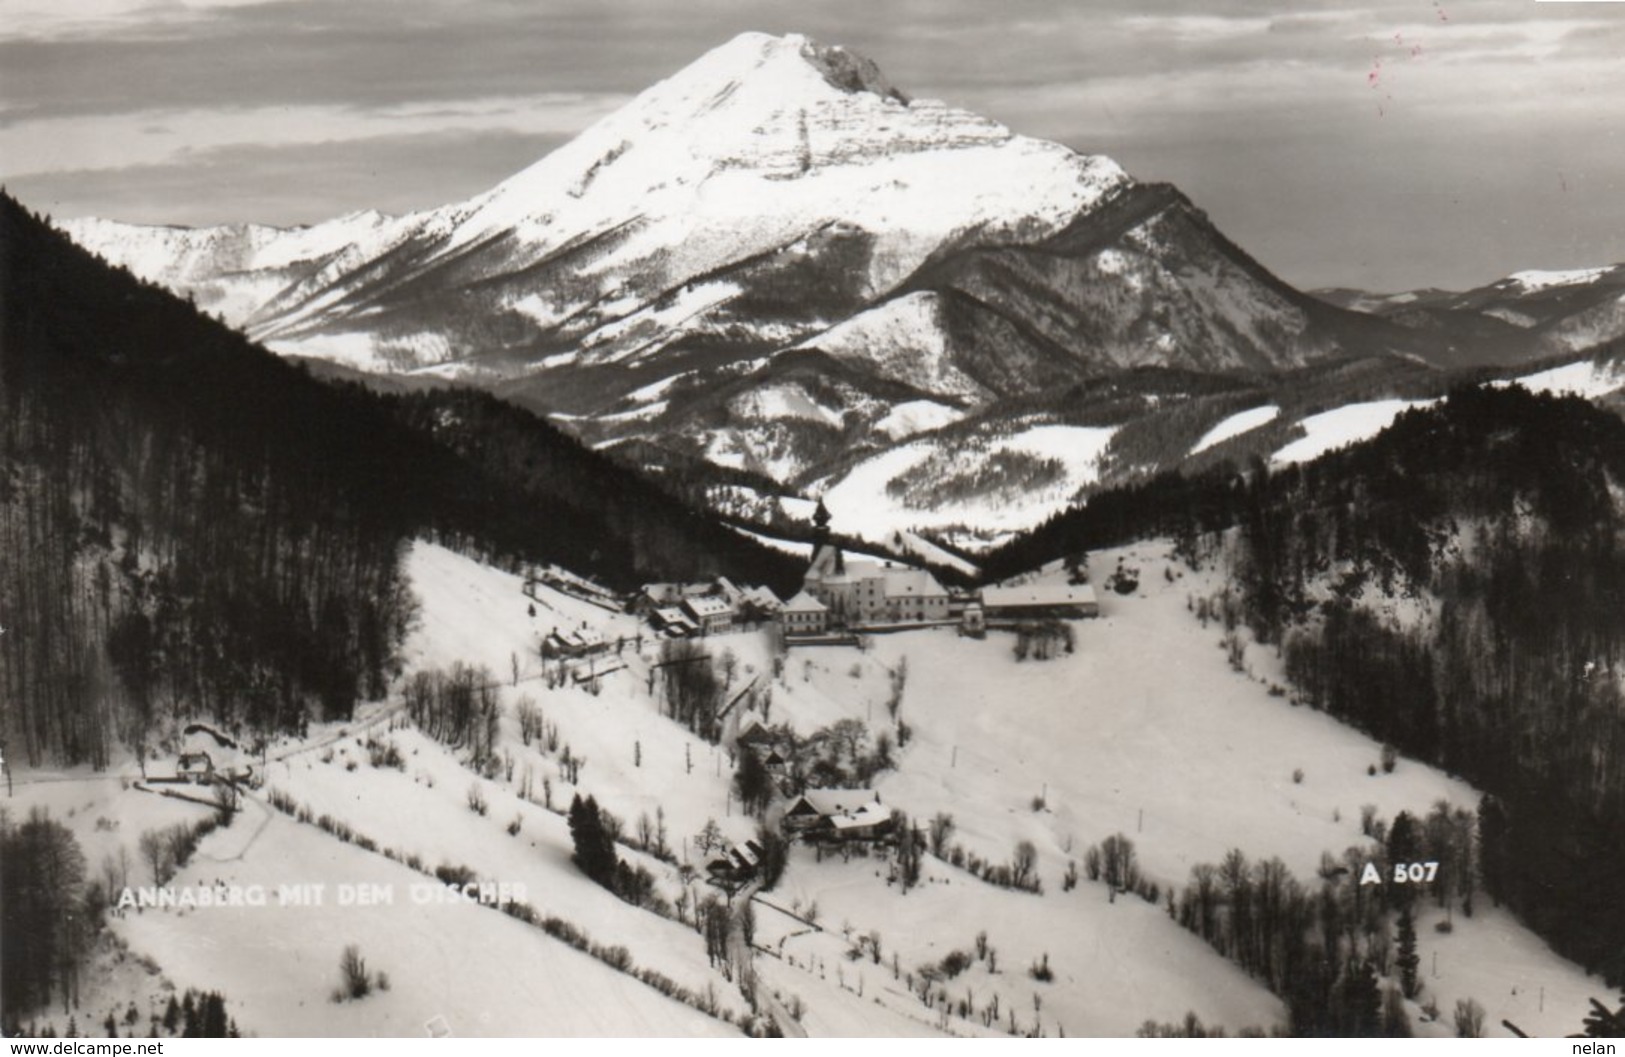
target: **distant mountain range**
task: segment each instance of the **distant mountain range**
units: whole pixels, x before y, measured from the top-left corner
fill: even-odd
[[[1344,289],[1316,290],[1318,297],[1338,306],[1379,316],[1419,331],[1446,335],[1456,347],[1467,351],[1461,362],[1477,365],[1519,363],[1540,357],[1584,350],[1625,334],[1625,264],[1602,267],[1554,271],[1523,271],[1488,285],[1463,292],[1429,289],[1382,295]]]
[[[642,465],[719,468],[711,501],[720,510],[768,523],[787,509],[775,494],[829,493],[865,510],[864,532],[927,527],[977,547],[1059,509],[1096,482],[1153,469],[1116,451],[1122,425],[1189,400],[1294,378],[1406,379],[1479,364],[1514,365],[1625,333],[1619,269],[1545,283],[1508,280],[1482,292],[1375,297],[1338,290],[1311,296],[1284,283],[1223,236],[1175,187],[1136,182],[1111,160],[1019,135],[979,115],[903,94],[867,58],[802,38],[751,33],[720,46],[495,189],[464,202],[398,218],[363,212],[306,228],[151,228],[86,219],[62,225],[83,246],[179,293],[279,352],[381,377],[482,386]]]

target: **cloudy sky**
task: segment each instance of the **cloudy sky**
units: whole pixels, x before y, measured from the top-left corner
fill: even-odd
[[[1238,243],[1292,283],[1382,289],[1473,286],[1523,268],[1571,267],[1625,261],[1625,3],[1538,3],[1533,0],[1392,0],[1273,4],[1249,0],[831,0],[0,0],[0,180],[29,206],[63,217],[90,214],[157,223],[310,222],[362,207],[398,212],[458,200],[494,185],[653,82],[742,30],[798,31],[869,54],[901,89],[974,109],[1021,131],[1115,158],[1139,178],[1176,182]]]

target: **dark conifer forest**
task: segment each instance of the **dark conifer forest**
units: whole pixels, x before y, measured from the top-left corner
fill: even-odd
[[[1433,409],[1408,411],[1384,435],[1302,466],[1223,468],[1195,477],[1163,476],[1141,486],[1102,494],[993,554],[985,569],[996,577],[1066,554],[1159,534],[1171,536],[1193,560],[1227,559],[1235,573],[1226,612],[1281,650],[1298,697],[1412,756],[1464,777],[1488,793],[1478,820],[1481,883],[1493,899],[1507,904],[1563,954],[1616,983],[1625,977],[1625,577],[1625,420],[1580,399],[1535,396],[1517,388],[1464,388]],[[1406,623],[1383,618],[1362,603],[1373,589],[1383,598],[1425,600],[1437,618]]]
[[[358,699],[385,695],[414,606],[401,561],[411,538],[429,538],[502,563],[553,562],[624,589],[649,578],[726,574],[782,589],[797,574],[792,560],[747,541],[530,415],[484,395],[451,391],[384,397],[353,384],[325,385],[168,294],[83,252],[7,196],[0,199],[0,550],[0,716],[9,757],[18,762],[107,763],[116,742],[137,745],[171,718],[208,717],[231,728],[290,729],[311,718],[345,717]]]

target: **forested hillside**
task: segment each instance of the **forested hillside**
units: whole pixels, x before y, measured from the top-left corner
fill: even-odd
[[[1415,755],[1460,774],[1490,794],[1478,822],[1483,883],[1567,956],[1617,982],[1625,972],[1625,696],[1625,421],[1580,399],[1531,396],[1519,388],[1460,390],[1434,409],[1407,412],[1384,435],[1306,465],[1275,470],[1256,462],[1244,477],[1218,472],[1196,479],[1165,477],[1136,490],[1103,494],[994,556],[993,572],[1135,535],[1168,532],[1197,560],[1223,559],[1234,572],[1224,614],[1282,650],[1298,698]]]
[[[720,572],[783,582],[789,561],[745,541],[544,424],[490,399],[454,393],[386,398],[352,385],[326,386],[166,293],[102,264],[5,196],[0,202],[0,623],[0,694],[7,751],[14,760],[106,763],[116,741],[135,744],[167,718],[205,715],[228,725],[290,728],[313,716],[346,715],[357,698],[384,694],[413,604],[398,561],[403,542],[422,534],[508,562],[553,561],[626,587],[644,577]],[[485,445],[475,444],[458,423],[508,425]]]

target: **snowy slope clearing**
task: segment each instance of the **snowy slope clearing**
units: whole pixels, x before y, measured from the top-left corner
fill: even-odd
[[[768,636],[753,631],[707,637],[701,645],[729,674],[728,698],[757,689],[724,723],[729,738],[747,715],[809,735],[844,719],[896,734],[885,702],[906,658],[901,715],[913,734],[874,782],[885,805],[924,823],[940,811],[954,817],[950,843],[986,860],[1008,862],[1018,840],[1034,844],[1042,894],[1002,889],[929,855],[918,888],[902,893],[887,855],[824,856],[798,845],[782,882],[755,909],[756,973],[813,1035],[1131,1034],[1144,1020],[1175,1021],[1188,1011],[1232,1031],[1281,1023],[1282,1004],[1152,904],[1087,881],[1066,892],[1061,875],[1089,846],[1118,831],[1133,839],[1146,876],[1167,888],[1235,846],[1255,861],[1277,855],[1307,884],[1322,854],[1361,844],[1360,810],[1427,812],[1438,799],[1471,809],[1479,795],[1464,783],[1407,759],[1391,774],[1368,774],[1381,748],[1363,735],[1269,691],[1283,680],[1274,651],[1248,645],[1236,672],[1219,646],[1220,627],[1202,627],[1187,606],[1222,587],[1218,574],[1177,567],[1159,542],[1093,555],[1096,569],[1121,560],[1143,572],[1135,595],[1102,594],[1100,619],[1074,622],[1075,654],[1017,663],[1004,631],[977,642],[940,629],[875,636],[867,647],[796,648],[776,666]],[[663,714],[653,641],[640,644],[633,619],[540,587],[533,619],[520,577],[420,542],[408,562],[422,612],[408,644],[409,672],[463,661],[491,668],[502,713],[494,762],[477,774],[464,747],[449,747],[408,725],[396,704],[368,707],[352,723],[318,725],[302,743],[283,738],[268,753],[268,787],[356,834],[352,844],[272,809],[256,794],[232,827],[207,836],[175,884],[327,884],[323,905],[129,911],[109,926],[153,971],[128,958],[93,980],[81,1029],[132,999],[144,1009],[165,985],[220,989],[246,1032],[416,1035],[438,1016],[453,1034],[732,1034],[738,1030],[488,907],[412,901],[437,865],[469,867],[480,880],[524,885],[527,904],[564,921],[739,1019],[748,1009],[737,985],[711,964],[693,926],[631,905],[592,883],[575,864],[563,809],[575,792],[589,793],[624,822],[621,860],[647,869],[668,905],[710,894],[694,835],[712,817],[736,841],[756,832],[733,798],[729,752],[694,736]],[[1417,922],[1426,991],[1445,1011],[1465,997],[1539,1035],[1571,1031],[1600,987],[1503,912],[1483,905],[1442,934],[1431,902]],[[210,809],[126,788],[133,760],[111,775],[22,773],[15,807],[47,806],[79,835],[92,871],[124,846],[134,885],[151,881],[135,850],[141,831],[206,817]],[[549,628],[584,625],[625,644],[595,683],[544,671],[534,644]],[[986,935],[998,965],[981,958],[937,986],[971,1015],[920,1001],[917,974]],[[340,951],[352,943],[390,985],[357,1001],[333,1002]],[[395,902],[372,906],[338,904],[341,884],[386,886]],[[669,860],[633,848],[642,819],[665,824]],[[525,743],[515,713],[528,696],[554,733]],[[368,740],[398,752],[400,765],[373,761]],[[1054,981],[1037,981],[1027,969],[1047,956]],[[880,956],[849,954],[873,932]],[[1444,1023],[1416,1023],[1420,1034],[1448,1031]]]
[[[265,886],[268,905],[131,912],[114,926],[136,950],[151,954],[180,985],[223,991],[244,1034],[319,1036],[424,1036],[437,1016],[454,1035],[516,1036],[647,1035],[737,1035],[731,1026],[670,999],[534,928],[493,909],[463,902],[417,902],[413,894],[437,889],[432,879],[277,814],[245,849],[234,830],[255,824],[253,809],[235,827],[207,840],[195,860],[172,884]],[[357,1000],[334,1002],[331,993],[339,984],[339,957],[348,944],[356,944],[370,971],[387,973],[389,987]],[[321,906],[279,905],[280,885],[326,884]],[[343,886],[393,898],[387,905],[343,905]]]
[[[889,483],[917,481],[929,462],[943,454],[942,442],[923,440],[891,448],[862,462],[826,486],[823,497],[841,531],[880,541],[899,531],[931,531],[967,526],[981,538],[966,538],[962,543],[989,546],[1010,535],[1033,527],[1070,505],[1077,491],[1099,479],[1100,461],[1116,429],[1036,424],[1012,435],[983,442],[967,452],[961,466],[975,465],[977,456],[1007,452],[1060,463],[1059,479],[1042,486],[964,500],[944,500],[935,496],[929,506],[914,506],[887,491]]]
[[[1300,424],[1308,435],[1284,446],[1274,454],[1271,461],[1275,466],[1310,461],[1330,451],[1371,438],[1385,429],[1404,411],[1414,408],[1431,406],[1435,400],[1410,401],[1390,399],[1348,405],[1304,418]]]
[[[1144,572],[1135,596],[1103,592],[1101,619],[1075,623],[1077,653],[1046,662],[1015,662],[1008,634],[993,633],[981,643],[936,630],[877,638],[873,652],[885,664],[908,658],[909,679],[901,715],[915,730],[898,769],[878,782],[884,802],[925,820],[941,810],[954,815],[956,840],[982,857],[1007,862],[1015,841],[1029,839],[1037,846],[1044,896],[1026,896],[1023,920],[1050,917],[1049,936],[1094,934],[1076,903],[1105,901],[1104,889],[1083,881],[1075,892],[1061,892],[1061,873],[1089,845],[1119,831],[1134,841],[1145,873],[1164,884],[1185,884],[1195,863],[1217,863],[1232,846],[1256,860],[1278,855],[1298,879],[1312,882],[1320,854],[1366,843],[1360,832],[1360,806],[1373,804],[1382,818],[1428,811],[1438,799],[1471,809],[1479,799],[1472,787],[1421,764],[1404,760],[1393,774],[1369,776],[1381,746],[1356,731],[1269,693],[1269,684],[1285,682],[1272,651],[1249,646],[1243,674],[1229,669],[1217,625],[1204,629],[1187,610],[1188,599],[1217,591],[1217,577],[1174,568],[1165,545],[1144,544],[1091,556],[1095,568],[1110,568],[1119,555]],[[1443,914],[1430,906],[1418,920],[1422,956],[1430,971],[1436,951],[1438,976],[1424,982],[1443,1010],[1470,996],[1485,1005],[1491,1025],[1508,1016],[1528,1031],[1551,1034],[1572,1030],[1601,982],[1588,978],[1503,912],[1482,908],[1470,920],[1457,915],[1451,935],[1435,933],[1431,926]],[[1258,1019],[1254,1010],[1239,1006],[1213,1015],[1233,1029]],[[983,886],[957,930],[974,929],[983,905],[995,906]],[[1012,955],[1029,960],[1040,952],[1012,946]],[[885,915],[869,919],[889,934]],[[1128,914],[1132,898],[1110,909]]]
[[[1275,405],[1266,405],[1237,413],[1226,418],[1207,431],[1192,448],[1190,455],[1198,454],[1225,441],[1259,428],[1275,420],[1280,415],[1280,408]]]
[[[1594,400],[1625,388],[1625,363],[1598,363],[1592,360],[1581,360],[1516,378],[1490,383],[1497,387],[1520,386],[1534,393],[1559,396],[1572,395]]]
[[[404,650],[408,670],[447,666],[455,661],[484,666],[507,679],[513,660],[519,661],[521,678],[535,678],[541,671],[539,645],[548,632],[590,628],[612,642],[618,638],[634,639],[640,631],[636,617],[612,612],[538,583],[534,598],[524,593],[524,578],[486,565],[438,545],[421,540],[414,543],[406,563],[408,579],[423,606]],[[537,612],[533,618],[527,614],[532,604]]]

